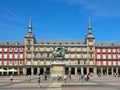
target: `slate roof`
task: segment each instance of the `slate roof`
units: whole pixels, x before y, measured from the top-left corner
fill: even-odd
[[[4,41],[0,41],[0,46],[24,46],[24,41],[13,41],[8,40]]]
[[[95,45],[95,47],[120,47],[120,42],[96,42]]]
[[[57,45],[61,44],[65,46],[85,46],[84,41],[85,40],[36,40],[36,44],[34,45]]]

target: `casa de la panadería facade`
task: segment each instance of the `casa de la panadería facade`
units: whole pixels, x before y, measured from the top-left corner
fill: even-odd
[[[32,22],[31,17],[28,26],[28,31],[26,35],[24,36],[24,40],[22,41],[0,41],[0,75],[8,75],[12,74],[19,75],[34,75],[39,74],[41,75],[45,73],[45,72],[50,75],[65,74],[77,75],[78,74],[86,74],[90,72],[94,74],[103,73],[107,74],[108,75],[113,75],[111,74],[116,73],[120,74],[120,42],[99,42],[95,41],[95,37],[92,33],[92,29],[90,21],[90,19],[88,19],[87,35],[86,34],[85,39],[81,40],[44,40],[36,39],[35,36],[32,31]],[[52,53],[59,47],[61,47],[67,49],[67,51],[64,56],[64,58],[58,57],[54,58],[53,60]]]

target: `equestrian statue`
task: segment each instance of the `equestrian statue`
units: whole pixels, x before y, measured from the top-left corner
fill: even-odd
[[[54,52],[53,50],[52,57],[55,61],[56,57],[62,57],[63,60],[65,58],[65,54],[67,51],[67,49],[66,49],[61,46],[59,46],[59,48],[58,46]]]

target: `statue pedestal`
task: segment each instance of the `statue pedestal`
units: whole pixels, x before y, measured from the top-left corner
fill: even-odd
[[[58,60],[54,61],[50,64],[52,64],[51,75],[52,76],[57,77],[59,74],[59,76],[63,76],[65,74],[65,70],[64,65],[65,67],[65,62],[63,61],[56,61]]]

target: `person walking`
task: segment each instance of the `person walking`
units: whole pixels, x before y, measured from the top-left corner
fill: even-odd
[[[38,87],[40,87],[40,75],[37,75],[37,77]]]
[[[13,75],[11,73],[10,80],[12,84],[13,82]]]

